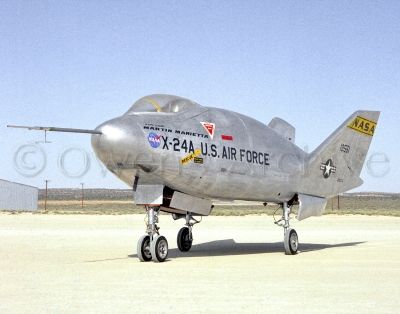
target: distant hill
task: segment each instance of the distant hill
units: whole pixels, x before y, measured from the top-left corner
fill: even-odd
[[[84,189],[84,198],[87,200],[133,200],[133,191],[129,189]],[[82,189],[48,189],[48,200],[77,200],[81,199],[82,195]],[[39,193],[39,200],[43,200],[45,197],[45,190],[40,188]]]
[[[84,189],[84,198],[88,200],[133,200],[133,191],[130,189]],[[345,193],[339,197],[344,200],[349,199],[357,200],[358,198],[365,201],[369,198],[374,200],[383,199],[387,200],[390,199],[396,200],[400,200],[400,193],[369,192],[357,192],[355,193]],[[48,189],[48,200],[77,200],[81,199],[82,193],[81,189]],[[43,200],[45,197],[45,190],[40,188],[39,193],[39,200]]]
[[[143,206],[136,206],[133,200],[133,192],[129,189],[84,189],[84,207],[81,207],[80,201],[82,193],[81,189],[48,189],[48,195],[47,210],[44,212],[44,203],[45,191],[40,189],[39,196],[40,200],[39,205],[40,210],[44,213],[81,214],[124,214],[143,213]],[[400,194],[394,193],[364,192],[362,193],[349,193],[330,199],[327,204],[324,214],[347,214],[380,215],[395,216],[400,217]],[[267,214],[272,215],[278,208],[277,204],[270,203],[265,207],[259,202],[247,202],[243,201],[227,202],[217,201],[213,210],[212,215],[231,215],[236,216],[252,214]],[[294,212],[297,211],[298,206],[294,206]]]

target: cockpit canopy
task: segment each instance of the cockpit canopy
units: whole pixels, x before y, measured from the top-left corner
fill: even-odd
[[[169,114],[179,113],[188,110],[188,109],[201,107],[200,105],[188,99],[172,95],[158,94],[153,95],[145,96],[134,103],[130,109],[125,113],[128,115],[138,113],[150,112],[159,113],[171,113]]]

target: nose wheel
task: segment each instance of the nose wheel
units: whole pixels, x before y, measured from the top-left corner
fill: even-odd
[[[157,226],[158,220],[159,207],[146,207],[147,213],[147,219],[146,223],[147,227],[147,234],[142,236],[138,241],[137,246],[137,253],[138,259],[142,262],[147,262],[151,261],[158,262],[163,262],[167,259],[168,255],[168,244],[167,239],[159,234],[159,227]]]
[[[150,236],[148,235],[144,235],[138,240],[137,247],[137,253],[138,257],[141,262],[147,262],[152,260],[152,257],[150,247]]]
[[[147,262],[151,261],[158,262],[164,262],[168,257],[168,242],[166,238],[159,233],[159,227],[157,226],[160,207],[152,207],[146,206],[147,215],[146,216],[146,234],[139,238],[137,245],[137,253],[138,259],[142,262]],[[193,226],[202,221],[194,218],[191,212],[187,212],[186,214],[178,215],[173,215],[173,219],[185,219],[186,221],[185,226],[178,231],[177,240],[178,249],[182,252],[187,252],[192,248],[193,238],[192,232]]]
[[[163,262],[167,259],[168,253],[168,244],[167,240],[164,236],[156,235],[151,242],[150,248],[152,259],[155,262]]]

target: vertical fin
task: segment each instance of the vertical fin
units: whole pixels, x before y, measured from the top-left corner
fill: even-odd
[[[309,155],[306,161],[305,173],[301,193],[318,196],[329,197],[339,194],[361,185],[363,181],[359,178],[371,142],[375,131],[380,112],[376,111],[360,111],[354,113],[340,126],[319,146]]]

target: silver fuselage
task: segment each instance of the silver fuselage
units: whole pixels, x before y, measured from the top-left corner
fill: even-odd
[[[227,110],[200,106],[180,113],[139,112],[127,114],[104,123],[95,130],[102,131],[102,135],[92,135],[92,145],[98,157],[112,173],[132,187],[137,176],[142,184],[162,184],[172,189],[188,194],[206,198],[233,200],[243,200],[280,202],[288,200],[294,195],[303,175],[303,166],[306,153],[298,147],[264,124],[252,118]],[[209,121],[215,122],[215,132],[212,139],[201,123]],[[199,148],[202,152],[193,160],[190,155]],[[191,160],[184,163],[185,158]]]

